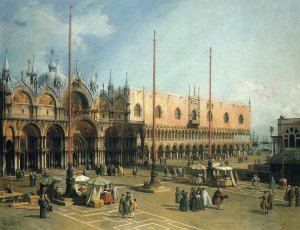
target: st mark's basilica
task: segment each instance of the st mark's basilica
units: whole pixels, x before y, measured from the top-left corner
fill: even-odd
[[[49,72],[39,75],[36,70],[35,60],[28,61],[28,70],[22,72],[20,77],[11,76],[11,72],[7,55],[5,56],[1,80],[1,112],[0,175],[7,175],[18,169],[67,168],[69,142],[68,129],[69,94],[68,90],[67,77],[59,70],[52,53],[49,62]],[[75,167],[84,164],[131,164],[152,159],[152,92],[146,90],[129,87],[127,76],[124,76],[124,80],[119,87],[114,87],[110,70],[108,85],[99,87],[96,82],[97,76],[92,70],[91,76],[83,76],[77,61],[72,76],[72,103],[73,163]],[[233,103],[220,100],[212,100],[212,115],[209,114],[208,100],[199,97],[199,90],[193,88],[184,96],[171,93],[156,93],[156,151],[159,158],[207,158],[208,140],[208,118],[212,117],[212,153],[216,156],[249,150],[251,146],[250,138],[251,104]],[[14,82],[17,77],[21,79]]]

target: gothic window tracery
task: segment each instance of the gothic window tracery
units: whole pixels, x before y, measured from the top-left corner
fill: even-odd
[[[293,127],[286,130],[284,136],[284,147],[287,148],[292,148],[296,147],[296,148],[300,147],[300,134],[298,129]]]

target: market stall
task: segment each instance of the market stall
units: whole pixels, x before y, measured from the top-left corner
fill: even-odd
[[[213,172],[215,177],[217,181],[217,186],[224,187],[237,186],[237,185],[233,176],[233,172],[232,174],[233,168],[223,162],[217,165],[213,165]]]
[[[107,189],[103,189],[105,185],[109,185],[111,182],[108,180],[104,178],[98,176],[98,177],[90,179],[87,182],[88,187],[87,192],[87,198],[86,202],[87,206],[90,202],[94,202],[100,200],[98,199],[102,199],[106,205],[107,204],[112,203],[113,200],[111,192]]]
[[[201,164],[202,163],[198,163],[196,164],[190,165],[189,168],[191,168],[191,175],[192,173],[191,182],[192,184],[196,184],[198,185],[202,183],[206,183],[207,179],[207,171],[206,173],[207,167]]]
[[[76,193],[79,197],[84,197],[87,193],[87,182],[90,178],[88,177],[83,175],[79,175],[74,178],[74,189]]]
[[[37,192],[40,196],[46,193],[50,199],[51,201],[54,198],[55,190],[56,185],[62,181],[63,180],[59,177],[55,176],[44,176],[38,180],[38,182],[40,185],[40,187],[38,191]]]

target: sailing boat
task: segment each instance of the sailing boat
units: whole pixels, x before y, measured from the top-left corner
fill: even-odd
[[[253,133],[251,140],[252,142],[252,146],[259,146],[260,142],[259,144],[259,140],[258,133],[255,140],[254,130]]]

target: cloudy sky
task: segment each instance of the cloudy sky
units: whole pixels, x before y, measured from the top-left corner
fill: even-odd
[[[108,83],[109,72],[112,68],[112,76],[115,87],[125,83],[125,73],[128,72],[129,85],[136,87],[144,87],[150,90],[152,86],[153,30],[157,30],[157,88],[161,91],[165,91],[188,95],[189,84],[200,88],[200,94],[203,98],[208,96],[209,46],[213,48],[213,97],[221,99],[246,103],[251,99],[252,109],[252,128],[262,136],[269,136],[269,125],[276,126],[279,115],[290,117],[300,117],[300,107],[297,103],[300,95],[300,1],[256,0],[225,0],[221,1],[203,0],[88,0],[82,1],[40,0],[0,0],[0,52],[3,64],[7,47],[9,61],[14,79],[19,79],[21,70],[27,70],[27,60],[35,55],[38,74],[46,73],[50,59],[50,50],[55,49],[55,58],[59,59],[60,71],[67,75],[68,53],[68,24],[69,2],[73,4],[73,61],[79,59],[79,65],[86,78],[90,78],[92,66],[98,74],[98,84]]]

